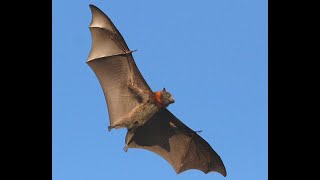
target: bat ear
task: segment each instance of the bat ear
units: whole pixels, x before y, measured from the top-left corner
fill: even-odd
[[[163,92],[166,92],[166,90],[167,89],[163,88]]]

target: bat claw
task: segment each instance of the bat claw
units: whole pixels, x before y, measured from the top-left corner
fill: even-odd
[[[108,126],[108,130],[109,132],[114,128],[112,126]]]
[[[128,150],[128,149],[127,145],[123,147],[123,149],[126,153]]]

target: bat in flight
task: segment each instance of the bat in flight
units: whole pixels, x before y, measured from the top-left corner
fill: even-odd
[[[92,16],[92,20],[89,27],[92,38],[92,47],[87,62],[96,75],[102,87],[106,99],[110,123],[108,130],[123,128],[127,128],[124,150],[127,152],[128,148],[140,148],[149,150],[159,155],[169,162],[177,174],[190,169],[197,169],[206,173],[217,172],[226,177],[226,169],[220,157],[207,142],[194,131],[185,125],[166,108],[174,102],[173,96],[164,88],[161,91],[153,92],[141,74],[136,65],[131,51],[120,33],[107,15],[94,5],[90,5]]]

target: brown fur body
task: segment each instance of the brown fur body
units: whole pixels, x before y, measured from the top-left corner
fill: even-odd
[[[139,88],[132,83],[130,82],[128,87],[131,91],[138,99],[142,99],[142,101],[140,105],[135,108],[125,117],[116,124],[113,126],[109,126],[109,131],[113,128],[126,128],[131,131],[140,126],[142,126],[164,107],[166,107],[170,104],[174,102],[174,100],[170,93],[168,92],[164,89],[161,91],[150,93]]]
[[[142,100],[144,101],[136,108],[122,121],[120,122],[123,122],[123,127],[127,127],[128,129],[132,129],[143,125],[157,113],[161,109],[161,105],[160,107],[157,102],[151,94],[151,96],[149,95],[146,100]]]

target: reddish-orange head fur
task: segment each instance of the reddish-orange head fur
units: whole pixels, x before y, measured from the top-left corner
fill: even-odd
[[[162,103],[162,91],[157,91],[159,92],[155,92],[155,98],[157,103],[161,105]]]
[[[174,103],[174,100],[172,96],[169,92],[167,92],[165,88],[161,91],[159,91],[154,93],[155,95],[155,100],[158,106],[163,107],[167,107],[169,104]]]

